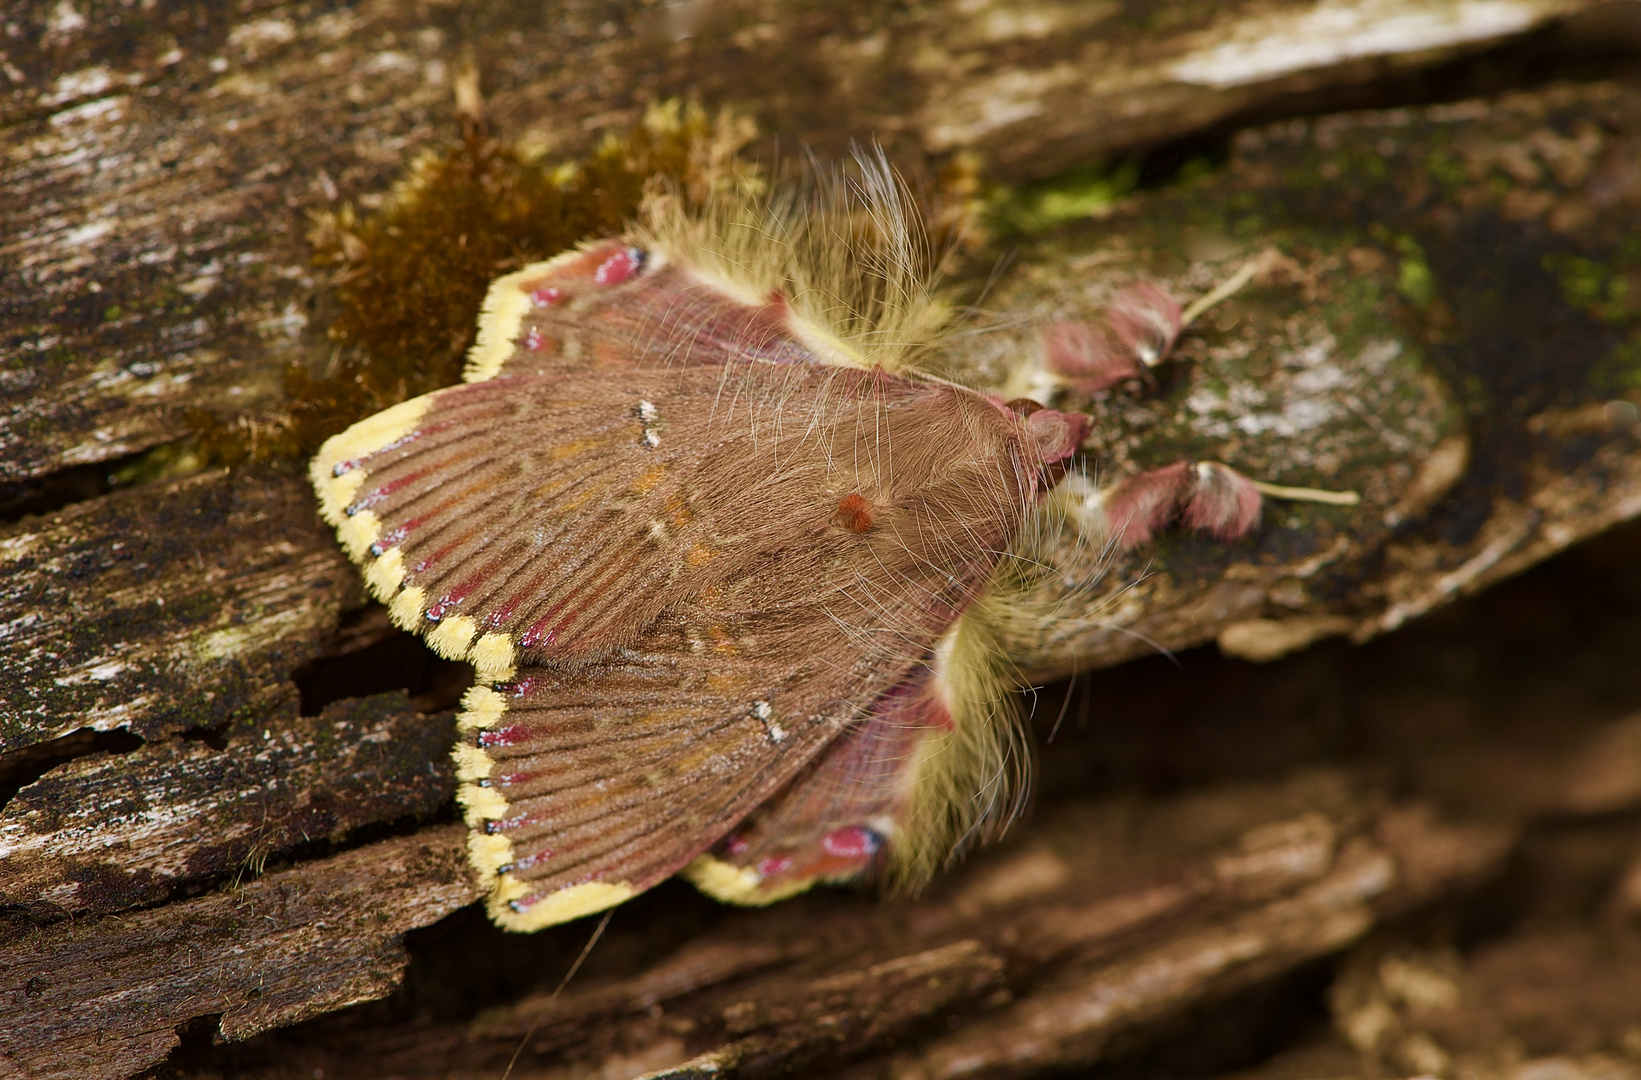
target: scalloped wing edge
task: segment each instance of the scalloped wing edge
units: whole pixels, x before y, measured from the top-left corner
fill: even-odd
[[[467,856],[481,889],[487,890],[486,911],[494,922],[512,932],[531,932],[613,907],[633,897],[639,891],[627,882],[585,881],[554,891],[524,908],[514,903],[530,892],[528,885],[505,870],[514,860],[513,846],[506,836],[483,831],[484,822],[508,817],[509,803],[496,789],[485,784],[496,763],[480,746],[459,741],[452,751],[458,782],[457,800],[469,829]],[[458,734],[468,737],[498,724],[507,710],[506,697],[489,686],[477,685],[465,692],[457,722]]]
[[[360,466],[363,459],[416,436],[435,395],[429,394],[403,402],[358,422],[325,442],[310,463],[309,475],[319,499],[321,518],[334,527],[347,556],[361,568],[369,594],[387,606],[391,621],[402,629],[423,635],[430,648],[446,659],[471,663],[481,676],[492,680],[509,678],[517,668],[517,649],[513,636],[501,631],[479,632],[477,621],[466,615],[445,618],[429,632],[424,618],[428,599],[422,588],[403,585],[406,574],[401,551],[395,546],[376,556],[372,547],[381,537],[381,522],[369,508],[348,512],[369,471]]]

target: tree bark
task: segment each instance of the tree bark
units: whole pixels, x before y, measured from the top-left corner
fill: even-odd
[[[1627,821],[1641,803],[1641,747],[1609,713],[1567,734],[1552,752],[1493,755],[1514,802],[1467,801],[1438,784],[1400,789],[1346,753],[1283,757],[1278,778],[1128,799],[1077,782],[1102,767],[1094,743],[1046,753],[1043,813],[1006,848],[976,857],[915,902],[822,893],[758,912],[722,911],[673,885],[622,909],[601,949],[612,965],[549,996],[591,929],[580,924],[521,943],[475,927],[447,753],[461,672],[435,663],[382,619],[316,514],[298,462],[189,471],[189,413],[252,414],[280,403],[284,364],[320,362],[331,301],[303,240],[308,214],[350,199],[370,207],[417,152],[455,131],[451,73],[476,59],[496,129],[507,139],[570,154],[677,92],[748,111],[766,136],[832,153],[875,134],[908,162],[975,152],[990,176],[1072,196],[1086,179],[1056,174],[1313,102],[1347,102],[1390,72],[1421,72],[1568,25],[1621,26],[1636,4],[1335,5],[1345,28],[1319,38],[1316,6],[1285,0],[1190,11],[952,4],[921,8],[570,4],[561,9],[269,3],[226,16],[209,7],[24,5],[6,42],[0,196],[1,497],[13,512],[0,543],[0,1076],[122,1077],[210,1053],[197,1040],[247,1040],[240,1063],[262,1075],[496,1075],[522,1042],[529,1074],[1033,1076],[1127,1054],[1196,1014],[1300,978],[1349,948],[1337,1016],[1395,1014],[1392,1033],[1353,1048],[1412,1070],[1419,1039],[1458,1039],[1386,987],[1380,937],[1513,872],[1545,821]],[[1065,532],[1010,658],[1040,681],[1216,640],[1228,654],[1268,660],[1329,636],[1371,639],[1641,513],[1641,90],[1601,80],[1426,107],[1321,116],[1243,129],[1217,168],[1029,231],[946,362],[962,378],[999,383],[1048,319],[1091,316],[1114,288],[1145,275],[1190,299],[1260,257],[1263,273],[1193,327],[1150,391],[1071,401],[1097,418],[1090,465],[1106,477],[1186,457],[1217,457],[1262,480],[1360,491],[1353,509],[1271,504],[1259,535],[1231,546],[1180,536],[1113,563]],[[409,932],[477,941],[472,967],[521,956],[483,1003],[370,1014],[401,983]],[[1531,959],[1527,941],[1486,961],[1512,972]],[[1423,741],[1455,777],[1474,767]],[[1169,761],[1215,752],[1204,734]],[[1477,1015],[1503,1013],[1468,988]]]

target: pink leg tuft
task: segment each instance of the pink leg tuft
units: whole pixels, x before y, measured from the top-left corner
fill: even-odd
[[[1208,532],[1222,540],[1233,540],[1245,535],[1256,527],[1261,515],[1262,497],[1251,481],[1223,464],[1209,462],[1195,466],[1196,488],[1184,510],[1183,521],[1190,528]]]
[[[1160,286],[1151,282],[1142,282],[1126,288],[1113,299],[1106,309],[1106,319],[1123,352],[1148,368],[1158,365],[1170,352],[1182,328],[1182,311],[1180,305]]]
[[[1235,540],[1253,531],[1261,518],[1262,498],[1254,483],[1223,464],[1183,461],[1122,480],[1102,494],[1101,503],[1109,533],[1118,550],[1131,550],[1145,544],[1177,517],[1188,528],[1207,532],[1221,540]]]
[[[1092,420],[1087,414],[1045,409],[1039,409],[1028,416],[1026,426],[1038,448],[1043,462],[1049,466],[1065,461],[1078,451],[1087,437]]]
[[[1176,516],[1182,501],[1194,485],[1194,466],[1189,461],[1145,472],[1121,481],[1103,495],[1102,504],[1111,537],[1119,550],[1130,550],[1146,544]]]
[[[1133,357],[1124,354],[1116,348],[1104,330],[1088,322],[1058,321],[1045,328],[1041,334],[1047,368],[1068,385],[1086,393],[1092,393],[1109,388],[1141,374],[1143,370]]]

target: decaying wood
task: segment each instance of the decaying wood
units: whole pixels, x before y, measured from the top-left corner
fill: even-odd
[[[216,1015],[223,1038],[239,1038],[387,993],[397,982],[405,960],[401,939],[407,930],[433,922],[478,897],[465,868],[464,829],[445,827],[351,851],[264,877],[238,888],[115,919],[68,922],[29,936],[6,951],[2,1064],[27,1077],[125,1077],[161,1059],[177,1042],[177,1027],[200,1015]]]
[[[267,855],[343,837],[365,826],[437,815],[454,795],[454,778],[447,754],[455,733],[450,719],[421,716],[401,693],[336,702],[315,718],[275,713],[258,732],[254,724],[234,730],[221,751],[200,740],[162,739],[138,754],[81,757],[28,786],[9,804],[0,832],[7,868],[0,882],[0,904],[40,907],[54,914],[105,912],[168,900],[173,887],[243,869],[256,874]]]
[[[914,903],[822,893],[760,912],[721,911],[671,886],[618,913],[600,953],[629,959],[548,996],[589,928],[490,948],[552,961],[490,1012],[395,1013],[380,1025],[350,1005],[393,993],[406,965],[403,939],[473,900],[450,807],[448,703],[354,694],[304,717],[292,671],[392,636],[369,616],[337,630],[363,592],[317,517],[296,464],[169,476],[151,448],[185,444],[188,410],[254,411],[279,401],[283,364],[322,359],[327,308],[302,238],[309,210],[379,197],[413,153],[452,131],[451,72],[476,57],[498,131],[535,147],[576,150],[670,92],[743,107],[771,134],[831,153],[872,134],[913,157],[976,150],[993,176],[1035,181],[1096,155],[1131,152],[1396,68],[1421,69],[1573,14],[1623,21],[1637,5],[1575,2],[1331,5],[1344,30],[1319,36],[1320,7],[1287,0],[1135,15],[1120,5],[769,10],[753,3],[534,10],[272,3],[227,16],[162,4],[120,9],[120,24],[68,2],[10,12],[0,182],[1,501],[18,506],[91,468],[154,468],[163,477],[0,528],[0,780],[24,784],[0,814],[0,1076],[124,1077],[162,1062],[188,1030],[237,1041],[339,1010],[287,1043],[277,1032],[220,1050],[259,1076],[497,1075],[523,1040],[522,1075],[1028,1076],[1105,1060],[1200,1009],[1353,948],[1334,995],[1338,1040],[1293,1066],[1507,1075],[1541,1048],[1507,1052],[1484,1033],[1514,1006],[1485,996],[1487,972],[1520,971],[1577,934],[1546,931],[1466,961],[1373,935],[1533,859],[1542,822],[1628,822],[1641,808],[1641,742],[1626,719],[1494,752],[1429,739],[1420,779],[1460,811],[1387,795],[1371,768],[1283,769],[1283,780],[1131,802],[1069,786],[1010,847],[975,858]],[[1361,490],[1358,509],[1272,506],[1259,537],[1231,548],[1183,537],[1102,570],[1069,535],[1040,587],[1044,617],[1020,628],[1013,658],[1041,679],[1216,639],[1231,654],[1269,659],[1333,634],[1367,640],[1641,512],[1635,346],[1641,268],[1622,245],[1641,230],[1641,90],[1606,82],[1427,108],[1335,116],[1243,131],[1228,164],[1199,181],[1145,192],[1024,241],[951,361],[967,377],[999,378],[1045,319],[1090,314],[1109,291],[1143,273],[1191,297],[1258,257],[1262,275],[1192,330],[1154,388],[1080,403],[1100,420],[1096,467],[1118,472],[1192,455],[1219,457],[1262,479]],[[1456,986],[1457,1014],[1410,1000],[1394,963]],[[1600,1042],[1566,1048],[1593,1075],[1625,1050],[1618,1007]],[[1640,871],[1602,893],[1609,927],[1641,911]],[[1056,743],[1044,757],[1049,778],[1099,769],[1099,755]],[[1629,953],[1606,957],[1607,986],[1633,986]],[[82,744],[102,752],[40,772]]]
[[[307,485],[297,477],[215,471],[165,485],[120,493],[6,530],[7,657],[1,746],[13,750],[87,727],[105,731],[123,727],[141,738],[161,738],[173,732],[294,715],[297,691],[289,675],[335,627],[343,604],[356,603],[362,586],[315,516]]]
[[[925,900],[879,908],[822,897],[728,919],[624,980],[589,981],[554,999],[546,991],[461,1025],[414,1024],[384,1041],[372,1033],[331,1041],[321,1065],[327,1075],[493,1076],[527,1037],[526,1075],[540,1075],[538,1059],[597,1062],[616,1053],[674,1076],[780,1076],[826,1068],[901,1036],[917,1047],[891,1056],[889,1068],[899,1076],[1024,1076],[1045,1065],[1094,1061],[1112,1039],[1144,1023],[1335,951],[1387,916],[1479,882],[1496,871],[1511,842],[1508,831],[1443,824],[1419,807],[1385,805],[1359,794],[1338,774],[1309,774],[1264,792],[1222,793],[1202,804],[1134,815],[1131,807],[1069,807],[1040,821],[1029,844],[956,875]],[[277,1043],[262,1051],[277,1060]]]
[[[549,17],[502,3],[428,10],[383,0],[332,8],[297,0],[236,11],[161,3],[108,20],[54,0],[35,0],[8,10],[6,136],[0,167],[0,258],[6,268],[5,415],[0,418],[0,480],[22,481],[71,466],[107,461],[177,439],[186,410],[202,407],[223,415],[277,403],[282,365],[326,350],[304,238],[306,211],[382,193],[417,149],[454,130],[452,78],[464,61],[477,61],[500,129],[535,146],[571,150],[636,120],[646,101],[692,92],[759,117],[766,133],[836,156],[854,139],[886,137],[914,154],[975,150],[1021,179],[1047,177],[1075,162],[1180,136],[1218,118],[1299,92],[1359,83],[1384,69],[1462,54],[1573,13],[1631,8],[1588,0],[1370,4],[1334,17],[1333,49],[1317,49],[1316,15],[1306,0],[1227,4],[1133,19],[1118,6],[947,2],[920,10],[823,4],[798,12],[770,3],[568,6]],[[1401,20],[1414,34],[1383,33],[1386,16]]]

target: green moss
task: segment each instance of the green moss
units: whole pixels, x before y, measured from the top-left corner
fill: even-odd
[[[1426,159],[1426,167],[1432,177],[1447,188],[1456,188],[1468,181],[1468,171],[1462,158],[1456,153],[1446,148],[1439,148],[1432,151]]]
[[[989,214],[1002,231],[1026,235],[1040,234],[1071,221],[1087,218],[1096,211],[1135,189],[1140,182],[1141,170],[1138,162],[1130,161],[1113,166],[1102,164],[1085,167],[1044,182],[1015,189],[999,189],[992,201]]]
[[[1641,327],[1630,333],[1591,373],[1591,388],[1599,395],[1611,395],[1641,391]]]
[[[1641,308],[1632,292],[1629,279],[1612,267],[1587,258],[1563,252],[1547,254],[1542,261],[1545,270],[1554,274],[1566,303],[1612,325],[1625,325],[1641,315]]]
[[[1404,243],[1398,245],[1402,255],[1398,265],[1397,288],[1420,309],[1426,308],[1434,298],[1436,289],[1435,278],[1420,246],[1410,238],[1404,238]]]
[[[1382,224],[1376,223],[1368,230],[1373,239],[1395,250],[1397,257],[1396,285],[1399,292],[1421,310],[1427,309],[1437,297],[1437,281],[1421,244],[1413,236],[1394,232]]]
[[[672,104],[654,109],[625,135],[611,136],[587,158],[571,162],[534,161],[475,123],[466,124],[460,138],[417,159],[377,212],[361,213],[351,206],[315,217],[310,236],[315,264],[330,270],[338,313],[328,332],[334,349],[321,365],[289,364],[284,373],[285,409],[273,416],[221,418],[200,409],[190,416],[204,463],[232,464],[250,459],[306,457],[329,437],[361,418],[410,397],[458,382],[484,292],[495,277],[565,250],[584,238],[616,232],[634,215],[647,185],[659,176],[671,179],[691,198],[729,174],[746,171],[733,156],[751,138],[750,124],[725,116],[713,120],[697,107]]]
[[[1376,183],[1384,182],[1389,176],[1389,167],[1386,157],[1380,153],[1359,151],[1347,156],[1347,162],[1345,166],[1353,180],[1360,181],[1364,180]]]
[[[122,463],[107,474],[110,487],[118,488],[191,474],[201,468],[196,440],[189,439],[159,445]]]

